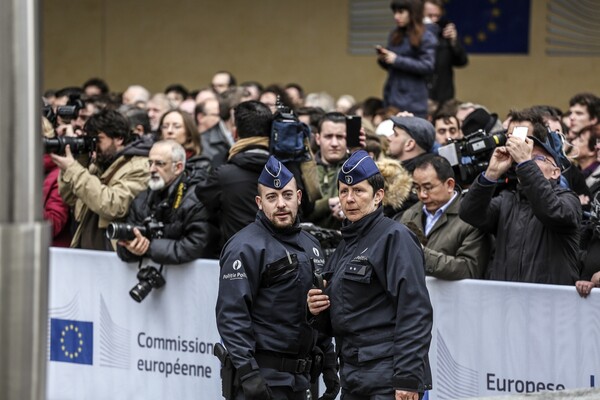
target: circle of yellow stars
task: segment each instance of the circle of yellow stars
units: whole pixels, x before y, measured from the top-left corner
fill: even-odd
[[[64,353],[65,356],[71,358],[69,359],[77,358],[83,349],[83,343],[82,334],[77,327],[72,324],[68,325],[62,330],[60,339],[61,345],[61,349]],[[75,351],[71,351],[66,347],[65,342],[65,337],[70,333],[76,335],[77,341],[77,347]]]
[[[498,0],[489,0],[489,3],[493,6],[491,12],[491,19],[486,25],[487,30],[485,32],[482,28],[474,37],[471,35],[466,35],[463,40],[466,45],[472,45],[475,41],[482,42],[486,41],[488,32],[492,33],[497,30],[497,25],[494,21],[494,18],[497,18],[501,16],[501,11],[498,5]]]

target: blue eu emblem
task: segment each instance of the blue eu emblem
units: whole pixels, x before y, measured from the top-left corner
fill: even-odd
[[[50,336],[51,340],[50,347],[50,360],[89,365],[93,364],[93,322],[57,319],[51,318]]]

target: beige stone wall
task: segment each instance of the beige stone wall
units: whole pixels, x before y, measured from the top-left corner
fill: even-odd
[[[289,1],[261,0],[252,2],[236,0],[207,1],[202,0],[45,0],[42,7],[43,89],[82,84],[90,76],[100,76],[106,79],[114,91],[122,91],[130,84],[141,84],[153,91],[160,91],[170,83],[179,82],[190,88],[197,88],[207,85],[213,73],[221,68],[232,71],[239,81],[258,80],[264,84],[298,82],[309,92],[325,90],[335,96],[348,93],[360,99],[373,95],[380,96],[385,74],[375,63],[375,56],[354,56],[347,53],[348,2],[341,0],[315,0]],[[503,116],[511,107],[520,108],[536,103],[552,104],[565,108],[570,96],[579,91],[587,90],[600,94],[600,57],[549,57],[545,56],[546,0],[532,0],[530,54],[522,56],[471,56],[469,66],[456,72],[457,95],[460,99],[482,103]]]

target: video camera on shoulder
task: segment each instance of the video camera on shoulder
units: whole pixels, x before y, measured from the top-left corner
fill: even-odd
[[[499,146],[503,146],[506,142],[506,137],[505,133],[499,133],[491,135],[486,134],[484,130],[480,129],[458,140],[448,139],[448,144],[438,149],[438,154],[448,160],[463,183],[470,183],[476,178],[478,174],[486,170],[489,165],[489,161],[495,148]]]
[[[308,140],[310,137],[310,128],[299,120],[292,110],[282,104],[278,95],[276,105],[277,107],[272,124],[270,139],[270,152],[277,157],[280,161],[284,163],[292,161],[301,162],[307,161],[311,159],[310,151],[308,145]]]
[[[147,217],[143,222],[143,224],[138,226],[126,223],[116,222],[111,223],[107,226],[106,233],[107,238],[111,240],[125,240],[127,241],[135,239],[135,235],[132,229],[137,228],[143,236],[151,240],[158,238],[162,238],[164,234],[164,224],[152,217]]]

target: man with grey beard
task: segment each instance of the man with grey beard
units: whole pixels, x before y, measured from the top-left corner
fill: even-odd
[[[133,200],[126,223],[133,226],[134,239],[128,240],[118,237],[117,253],[124,262],[140,261],[144,256],[159,264],[182,264],[198,258],[214,258],[219,255],[214,253],[218,239],[218,230],[209,220],[209,213],[196,196],[194,186],[189,184],[189,180],[185,170],[186,155],[183,147],[173,140],[164,140],[155,143],[150,150],[148,162],[150,175],[148,190],[142,192]],[[139,227],[146,228],[143,235]]]

